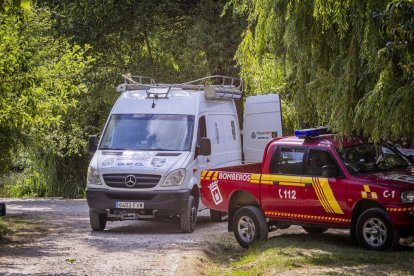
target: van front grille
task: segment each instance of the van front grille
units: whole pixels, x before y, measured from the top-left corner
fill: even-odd
[[[139,174],[104,174],[103,177],[105,184],[110,187],[116,188],[137,189],[152,188],[156,186],[159,182],[161,178],[161,175]]]

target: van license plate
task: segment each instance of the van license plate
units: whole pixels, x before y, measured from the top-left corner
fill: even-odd
[[[144,202],[116,202],[116,208],[133,209],[144,209]]]

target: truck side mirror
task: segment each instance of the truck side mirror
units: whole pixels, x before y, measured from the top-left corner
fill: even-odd
[[[414,164],[414,155],[405,155],[406,158],[413,164]]]
[[[92,135],[90,136],[89,137],[89,153],[94,154],[92,153],[96,152],[98,145],[97,139],[97,135]]]
[[[200,141],[200,145],[199,154],[203,156],[207,156],[211,155],[211,143],[210,139],[206,137],[202,137]]]
[[[332,177],[338,177],[339,173],[338,169],[336,165],[326,165],[322,167],[322,176],[325,177],[329,178]]]

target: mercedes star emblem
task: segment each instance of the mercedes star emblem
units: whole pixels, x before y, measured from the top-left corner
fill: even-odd
[[[136,185],[136,177],[133,175],[128,175],[127,177],[126,175],[125,181],[125,185],[130,188]]]

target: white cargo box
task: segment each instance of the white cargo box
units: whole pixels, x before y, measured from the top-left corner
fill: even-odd
[[[252,96],[246,98],[244,117],[243,140],[243,144],[244,158],[246,163],[256,163],[262,161],[263,153],[265,146],[270,139],[283,136],[280,98],[278,94],[272,94],[268,95]]]

